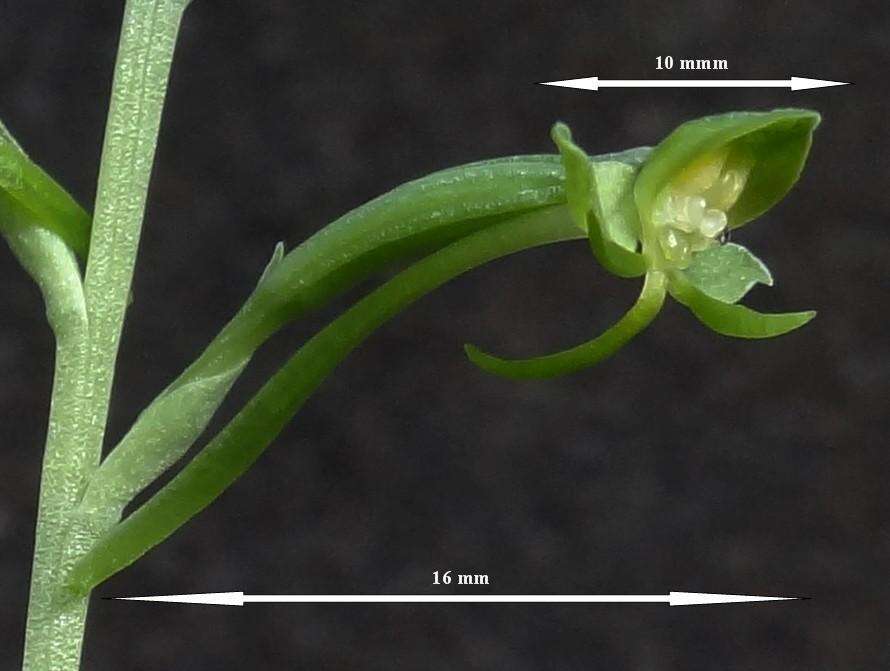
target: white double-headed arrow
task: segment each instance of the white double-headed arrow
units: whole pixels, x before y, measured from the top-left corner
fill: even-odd
[[[751,596],[747,595],[675,592],[662,595],[270,595],[248,594],[241,592],[207,593],[151,596],[105,597],[114,600],[162,602],[169,603],[238,606],[253,603],[294,603],[303,604],[336,603],[363,604],[472,603],[478,604],[493,603],[514,603],[521,604],[544,603],[660,603],[676,606],[795,600],[807,597]]]
[[[798,77],[787,79],[772,80],[750,79],[734,80],[730,79],[710,80],[695,79],[673,80],[669,79],[647,80],[623,79],[600,79],[596,77],[583,78],[539,83],[543,85],[597,91],[601,88],[696,88],[705,87],[728,88],[788,88],[793,91],[847,85],[851,83]]]

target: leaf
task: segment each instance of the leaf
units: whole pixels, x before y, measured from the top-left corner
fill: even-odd
[[[815,311],[773,314],[761,313],[741,305],[726,303],[711,297],[693,285],[680,273],[671,274],[670,291],[676,300],[690,309],[701,322],[716,332],[727,336],[756,339],[773,337],[787,333],[804,325],[816,315]]]
[[[91,218],[66,191],[29,158],[0,120],[0,189],[32,215],[35,223],[58,234],[81,260],[85,262],[89,245]],[[0,233],[4,233],[3,216],[0,212]]]
[[[655,148],[643,167],[635,185],[635,195],[641,217],[649,222],[655,200],[660,191],[687,167],[702,156],[728,146],[740,154],[752,165],[745,187],[738,199],[727,213],[730,228],[736,228],[759,216],[784,197],[799,177],[811,144],[812,134],[821,119],[817,112],[801,109],[781,109],[768,112],[737,112],[705,117],[682,124]]]
[[[592,161],[583,150],[572,141],[571,132],[565,124],[556,123],[550,134],[561,152],[566,176],[566,196],[569,209],[576,224],[588,233],[592,251],[601,265],[614,274],[623,277],[636,277],[645,273],[646,265],[642,256],[636,253],[638,225],[632,187],[638,168],[633,164],[603,159]],[[627,159],[637,161],[644,150],[635,150]]]
[[[86,307],[78,261],[72,250],[60,237],[37,224],[33,213],[22,206],[5,191],[0,190],[0,233],[21,265],[39,287],[44,300],[47,318],[56,338],[58,347],[65,343],[84,337],[86,330]]]
[[[692,264],[683,272],[691,284],[709,296],[726,303],[734,303],[741,299],[758,282],[772,287],[773,279],[767,266],[746,248],[733,242],[720,246],[714,246],[695,254]]]
[[[406,269],[359,301],[312,338],[276,373],[226,427],[215,437],[168,483],[132,514],[103,535],[89,551],[77,559],[65,579],[72,593],[82,594],[132,562],[163,540],[209,504],[254,463],[294,414],[342,360],[380,326],[416,300],[453,278],[492,260],[526,249],[565,240],[576,240],[584,236],[571,221],[564,204],[514,215],[452,243]]]

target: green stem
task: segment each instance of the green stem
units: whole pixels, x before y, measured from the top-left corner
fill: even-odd
[[[571,221],[564,206],[551,206],[513,217],[461,239],[415,264],[365,297],[306,343],[266,384],[235,418],[175,478],[144,505],[104,536],[94,548],[76,564],[69,576],[68,584],[77,593],[84,593],[140,557],[213,501],[256,460],[310,395],[343,359],[378,327],[419,298],[460,274],[494,259],[528,248],[586,236]]]
[[[128,303],[163,106],[176,39],[187,0],[128,0],[125,11],[100,169],[93,227],[84,286],[90,330],[88,365],[91,404],[89,429],[85,438],[95,466],[100,459],[119,340]]]
[[[44,257],[40,260],[18,247],[16,253],[41,286],[57,340],[56,369],[42,483],[23,667],[24,671],[74,671],[78,670],[89,594],[74,598],[60,587],[60,577],[109,525],[95,524],[72,515],[86,482],[100,461],[117,350],[129,293],[171,61],[185,0],[128,0],[125,10],[101,165],[87,270],[83,286],[74,257],[57,237],[46,237],[46,231],[36,228],[25,235],[43,237]]]
[[[86,429],[81,409],[82,376],[87,346],[86,310],[77,260],[64,241],[53,232],[22,222],[13,222],[6,239],[15,255],[38,284],[44,297],[48,319],[56,338],[56,355],[53,394],[42,471],[24,655],[24,669],[31,671],[77,669],[79,662],[83,625],[86,613],[86,598],[72,599],[59,588],[63,574],[70,568],[71,562],[66,560],[69,515],[76,505],[84,483],[86,458],[79,437]]]

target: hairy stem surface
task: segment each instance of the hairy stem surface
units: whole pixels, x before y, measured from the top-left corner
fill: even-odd
[[[87,347],[86,311],[77,261],[67,245],[56,234],[30,225],[14,231],[6,237],[13,252],[39,285],[43,294],[49,320],[56,338],[56,358],[52,400],[43,463],[27,624],[24,669],[77,669],[87,599],[70,599],[59,587],[62,576],[71,563],[65,561],[70,514],[78,502],[84,481],[86,460],[79,438],[85,430],[82,412],[83,371]]]
[[[79,666],[89,594],[74,599],[61,586],[60,577],[104,529],[72,515],[87,481],[100,459],[119,340],[128,299],[162,109],[175,42],[186,0],[127,0],[105,137],[86,277],[82,286],[74,257],[56,237],[47,242],[46,257],[40,261],[17,254],[42,287],[57,340],[56,367],[35,544],[35,554],[23,665],[24,671],[75,671]],[[53,322],[54,310],[64,316]]]
[[[100,169],[93,227],[84,286],[90,330],[88,361],[91,403],[86,440],[94,466],[100,459],[119,341],[129,297],[162,111],[176,39],[187,0],[128,0],[125,12]]]

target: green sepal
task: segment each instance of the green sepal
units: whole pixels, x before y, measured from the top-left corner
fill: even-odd
[[[591,250],[598,262],[608,271],[617,276],[624,278],[630,278],[642,276],[647,270],[647,265],[645,259],[641,254],[629,251],[617,244],[603,237],[602,228],[594,223],[588,227],[588,239]],[[596,220],[591,213],[590,218]]]
[[[693,285],[679,272],[675,272],[670,275],[669,291],[676,300],[687,307],[704,324],[719,334],[733,337],[757,339],[774,337],[795,330],[810,321],[816,315],[816,311],[771,314],[761,313],[739,304],[731,304],[712,298]]]
[[[633,194],[633,185],[640,168],[617,161],[596,161],[592,166],[593,188],[593,212],[606,239],[610,240],[627,251],[636,252],[640,239],[640,226]]]
[[[702,155],[731,146],[731,156],[740,157],[751,165],[746,184],[738,199],[727,213],[729,228],[736,228],[761,215],[781,199],[797,181],[809,151],[813,132],[820,120],[818,112],[802,109],[780,109],[769,112],[735,112],[705,117],[682,124],[655,148],[641,170],[635,185],[635,194],[640,216],[649,222],[656,196],[685,168]]]
[[[622,277],[636,277],[646,273],[645,259],[635,251],[639,237],[639,223],[633,198],[633,183],[640,166],[648,154],[646,147],[593,160],[573,142],[570,129],[564,123],[556,123],[550,133],[561,154],[566,176],[566,193],[568,208],[576,225],[588,233],[591,249],[598,262],[610,272]]]
[[[639,168],[647,161],[654,148],[650,146],[640,146],[629,149],[616,152],[594,155],[591,159],[594,163],[603,162],[617,162],[625,164],[635,168]]]
[[[639,166],[610,160],[595,162],[592,167],[593,189],[593,208],[589,215],[593,222],[588,228],[588,237],[592,251],[597,258],[604,257],[607,261],[603,265],[614,274],[626,278],[644,275],[647,267],[644,257],[636,251],[640,237],[640,227],[633,195],[633,185],[639,170]]]
[[[662,307],[666,292],[666,277],[661,271],[647,273],[641,293],[634,305],[614,325],[592,340],[563,351],[535,358],[510,360],[490,355],[469,344],[464,346],[466,354],[472,363],[489,373],[510,379],[535,379],[550,378],[576,372],[599,363],[614,354],[651,323]]]
[[[32,214],[34,223],[58,234],[83,262],[87,259],[91,225],[91,217],[65,190],[28,157],[0,120],[0,189],[23,208]],[[3,213],[0,211],[0,233],[4,232]]]
[[[589,158],[584,150],[577,146],[572,139],[571,131],[567,125],[561,122],[556,122],[551,130],[551,137],[559,150],[565,172],[565,188],[568,208],[573,220],[582,230],[586,231],[588,227],[588,214],[593,207],[593,196],[594,188],[592,166]]]
[[[728,243],[720,246],[714,246],[695,254],[691,265],[682,271],[691,284],[710,297],[726,303],[735,303],[746,295],[757,282],[772,287],[773,279],[767,266],[744,246],[733,243]]]

